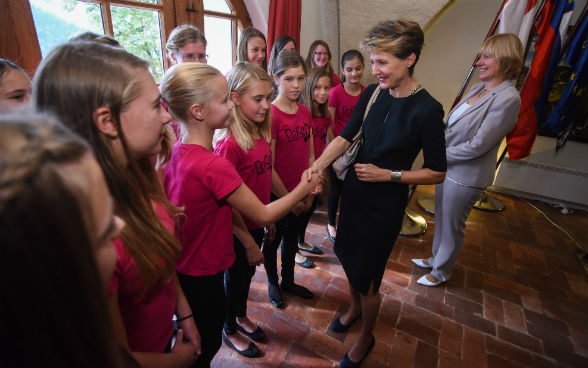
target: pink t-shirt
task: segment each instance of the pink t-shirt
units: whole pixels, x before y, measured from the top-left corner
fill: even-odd
[[[271,148],[268,142],[261,138],[256,139],[254,146],[246,152],[241,148],[232,135],[229,135],[219,142],[215,148],[215,154],[224,158],[232,163],[244,182],[256,195],[263,204],[269,204],[272,187],[272,169]],[[261,226],[243,216],[248,229],[259,229]]]
[[[226,270],[231,267],[235,259],[232,234],[232,215],[230,206],[223,199],[240,186],[243,182],[231,163],[222,158],[215,155],[202,146],[194,144],[183,144],[179,142],[174,145],[171,158],[164,172],[164,186],[167,196],[174,205],[184,208],[185,219],[181,223],[176,233],[183,248],[179,259],[176,268],[180,273],[192,276],[210,276]]]
[[[312,117],[313,125],[312,123],[313,135],[313,143],[314,149],[315,159],[318,159],[322,153],[326,145],[327,129],[331,122],[331,117]]]
[[[310,130],[312,122],[312,116],[310,110],[303,105],[297,102],[298,110],[295,114],[286,114],[274,105],[271,105],[272,117],[272,139],[275,139],[275,159],[274,168],[288,191],[293,190],[299,183],[303,172],[309,167],[310,147]]]
[[[341,80],[339,76],[335,73],[333,73],[331,77],[332,81],[332,85],[331,88],[335,87],[336,86],[341,84]]]
[[[329,106],[336,108],[333,129],[334,137],[338,136],[347,123],[353,112],[361,93],[355,97],[346,92],[342,84],[330,89]],[[362,93],[366,86],[361,86],[361,91]]]
[[[117,253],[117,261],[114,273],[107,289],[107,295],[117,292],[120,312],[126,330],[129,346],[132,351],[159,353],[163,353],[173,333],[174,327],[172,320],[176,307],[176,295],[174,282],[170,280],[162,280],[144,293],[143,286],[138,269],[134,260],[120,238],[114,240],[114,246]],[[160,204],[154,202],[157,213],[164,226],[173,232],[175,226],[174,221]]]

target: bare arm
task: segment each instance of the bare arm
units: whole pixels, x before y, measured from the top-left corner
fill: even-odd
[[[335,115],[336,111],[335,107],[329,106],[328,105],[328,109],[331,119],[331,123],[328,128],[327,131],[327,138],[328,142],[332,142],[335,137],[334,138],[333,127],[334,127]]]
[[[420,185],[435,184],[442,183],[445,177],[445,172],[434,171],[426,168],[415,170],[401,171],[401,183],[408,184],[416,184]],[[355,164],[354,166],[358,180],[369,182],[391,182],[391,174],[392,170],[380,168],[372,164]]]
[[[276,140],[272,139],[270,146],[271,146],[272,160],[272,191],[276,196],[280,198],[289,193],[276,171],[274,166],[275,162],[275,148]]]
[[[327,146],[319,158],[316,160],[312,166],[313,172],[321,171],[323,170],[342,154],[351,146],[351,142],[349,142],[342,137],[338,136]]]

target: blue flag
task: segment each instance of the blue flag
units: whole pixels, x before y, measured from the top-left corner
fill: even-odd
[[[570,65],[573,71],[567,84],[560,98],[556,104],[553,111],[545,122],[545,126],[550,128],[559,135],[558,144],[558,150],[564,144],[575,123],[584,117],[579,116],[577,112],[582,95],[586,93],[586,89],[588,84],[588,17],[585,15],[580,26],[570,45],[566,60]]]

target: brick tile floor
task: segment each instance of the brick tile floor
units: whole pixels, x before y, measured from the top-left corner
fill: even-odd
[[[399,237],[388,262],[381,288],[382,304],[375,330],[376,346],[365,362],[364,367],[572,367],[588,367],[588,283],[586,273],[574,254],[578,248],[526,201],[511,197],[493,194],[505,203],[506,211],[495,213],[473,210],[467,222],[464,248],[452,277],[448,283],[435,288],[418,285],[415,280],[427,272],[411,264],[410,258],[423,258],[429,256],[434,229],[434,216],[428,215],[412,201],[409,207],[425,217],[429,226],[425,234],[415,237]],[[310,269],[296,268],[296,282],[306,286],[316,294],[313,300],[304,300],[284,293],[286,308],[279,310],[270,305],[267,299],[266,276],[263,267],[258,267],[250,288],[248,315],[266,331],[267,339],[258,345],[262,351],[262,357],[252,359],[241,357],[224,344],[212,363],[213,368],[236,367],[336,367],[359,333],[360,325],[356,324],[346,333],[335,333],[328,329],[329,324],[345,310],[349,299],[345,275],[325,234],[326,214],[320,206],[307,229],[307,242],[319,246],[325,254],[309,257],[316,265]],[[588,216],[580,210],[566,216],[542,202],[531,202],[573,236],[584,248],[588,248]],[[432,193],[432,186],[420,186],[415,196]]]

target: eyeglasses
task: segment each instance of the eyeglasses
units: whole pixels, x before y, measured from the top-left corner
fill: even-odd
[[[197,61],[202,62],[206,62],[209,55],[207,54],[202,53],[197,55],[188,53],[189,54],[185,54],[179,55],[180,59],[184,62],[192,62]]]
[[[314,55],[323,56],[327,56],[330,54],[327,52],[314,52]]]

